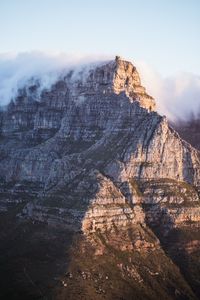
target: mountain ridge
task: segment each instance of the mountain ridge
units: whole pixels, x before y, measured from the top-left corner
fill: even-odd
[[[62,287],[56,286],[55,292],[58,299],[74,299],[81,290],[80,299],[131,299],[134,295],[142,299],[157,299],[161,297],[168,299],[197,299],[199,291],[198,281],[194,277],[199,275],[198,263],[189,277],[174,254],[174,245],[180,248],[179,252],[184,264],[191,256],[196,262],[200,238],[198,232],[200,224],[200,152],[184,141],[178,135],[168,124],[166,117],[161,117],[156,111],[155,101],[142,86],[137,69],[130,63],[118,57],[113,61],[103,64],[73,78],[73,72],[67,73],[65,77],[54,84],[50,90],[44,90],[38,99],[34,99],[36,87],[32,86],[28,95],[25,90],[1,114],[1,140],[0,147],[1,197],[0,205],[3,215],[17,210],[17,222],[32,222],[34,232],[34,223],[47,224],[49,228],[61,228],[74,237],[70,247],[71,251],[67,277],[63,275]],[[166,241],[181,234],[185,236],[183,240],[175,239],[174,244]],[[101,267],[107,262],[106,273]],[[102,276],[95,279],[95,272]],[[85,255],[89,261],[83,260]],[[124,287],[128,291],[124,295]],[[190,232],[189,238],[185,233]]]

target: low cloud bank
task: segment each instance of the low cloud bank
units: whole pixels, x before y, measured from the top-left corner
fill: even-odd
[[[17,94],[18,89],[23,87],[27,81],[36,78],[40,81],[40,89],[48,88],[61,76],[62,72],[75,68],[77,73],[84,68],[88,69],[94,64],[107,61],[111,59],[111,57],[101,56],[84,56],[80,55],[52,54],[37,52],[31,52],[27,53],[21,53],[16,55],[12,54],[0,54],[0,106],[7,105]],[[165,78],[158,73],[145,63],[141,62],[137,62],[136,65],[141,77],[143,85],[146,87],[148,93],[154,97],[157,103],[159,113],[164,114],[173,121],[177,119],[182,119],[186,120],[190,118],[192,114],[197,117],[200,113],[200,75],[197,75],[189,73],[182,73],[175,76],[167,77]]]
[[[0,54],[0,106],[4,106],[8,104],[12,98],[15,98],[19,89],[23,87],[28,82],[26,81],[36,80],[40,82],[40,89],[46,88],[48,89],[61,76],[63,72],[69,71],[71,68],[75,69],[75,75],[81,70],[90,68],[92,64],[93,65],[100,62],[108,60],[108,57],[102,56],[90,56],[92,55],[85,56],[77,55],[55,54],[51,54],[39,52],[27,52],[29,53],[11,54]]]

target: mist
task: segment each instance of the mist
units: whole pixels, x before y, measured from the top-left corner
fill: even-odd
[[[49,89],[61,76],[65,74],[72,69],[74,70],[74,75],[73,73],[74,80],[77,75],[81,71],[87,72],[90,68],[96,64],[102,63],[109,60],[108,56],[78,55],[66,55],[65,53],[57,54],[39,52],[33,51],[35,52],[28,52],[17,54],[0,54],[0,106],[2,107],[7,105],[11,100],[15,98],[18,93],[19,89],[24,87],[28,81],[30,82],[35,80],[39,81],[40,85],[39,90],[45,89]]]
[[[40,83],[40,90],[44,88],[48,89],[61,76],[71,69],[75,69],[74,76],[77,76],[81,69],[88,70],[96,64],[103,63],[111,59],[111,56],[95,55],[89,55],[85,56],[81,55],[68,55],[64,53],[57,54],[38,52],[24,52],[26,53],[14,54],[0,54],[0,107],[7,105],[10,101],[16,97],[18,90],[24,86],[29,80],[37,79]],[[146,63],[142,62],[134,62],[139,72],[143,84],[146,88],[148,93],[155,98],[157,105],[157,109],[160,114],[165,115],[172,121],[179,119],[184,120],[190,119],[192,114],[195,118],[199,115],[200,109],[200,75],[189,73],[180,73],[173,76],[164,77]]]
[[[155,98],[157,105],[157,109],[160,114],[165,115],[172,121],[181,120],[188,120],[192,118],[197,118],[200,114],[200,75],[192,74],[193,73],[182,72],[172,76],[165,77],[160,74],[147,64],[143,62],[136,63],[143,84],[146,88],[148,93]]]

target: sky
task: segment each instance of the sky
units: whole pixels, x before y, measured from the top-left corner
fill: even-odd
[[[152,66],[164,75],[168,75],[176,72],[183,71],[199,73],[200,67],[200,61],[199,57],[200,49],[200,0],[194,0],[76,0],[0,0],[0,53],[13,52],[23,52],[35,50],[57,52],[90,54],[119,55],[131,60],[144,61]]]
[[[200,110],[200,0],[194,0],[54,0],[0,0],[0,105],[6,103],[11,94],[11,89],[16,90],[18,82],[22,82],[25,77],[33,75],[37,72],[47,71],[72,60],[80,61],[80,57],[88,57],[84,61],[115,57],[117,54],[133,62],[139,69],[142,79],[150,94],[154,96],[158,103],[159,111],[173,118],[175,115],[186,116]]]

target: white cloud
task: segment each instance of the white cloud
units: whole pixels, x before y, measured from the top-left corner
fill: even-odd
[[[155,98],[159,112],[168,116],[172,121],[178,118],[183,119],[189,119],[192,113],[196,116],[200,113],[200,75],[189,73],[180,73],[176,75],[168,77],[164,77],[162,76],[146,64],[141,62],[137,62],[137,68],[140,74],[143,83],[150,95],[151,95]]]
[[[6,105],[16,95],[19,88],[24,86],[24,85],[28,79],[35,77],[40,79],[41,88],[49,88],[56,80],[63,71],[72,68],[76,68],[77,72],[75,74],[85,65],[95,64],[95,62],[106,61],[111,59],[111,57],[90,55],[86,56],[78,55],[67,55],[63,53],[59,54],[36,52],[24,52],[26,53],[14,54],[10,53],[6,54],[0,54],[0,106]],[[157,103],[158,111],[162,114],[166,115],[173,120],[176,118],[188,118],[192,112],[196,115],[200,110],[200,76],[198,75],[187,73],[183,73],[173,76],[165,78],[144,62],[137,62],[136,65],[141,77],[143,85],[146,87],[148,93],[154,97]]]
[[[68,70],[72,68],[79,70],[86,65],[97,62],[102,61],[108,60],[108,57],[102,56],[94,56],[90,55],[86,56],[78,55],[67,55],[63,53],[57,54],[38,52],[28,52],[17,54],[10,53],[6,54],[0,54],[0,105],[2,106],[8,104],[12,98],[16,96],[18,89],[24,86],[26,82],[32,78],[38,78],[40,81],[41,88],[49,88],[56,80],[64,70]]]

